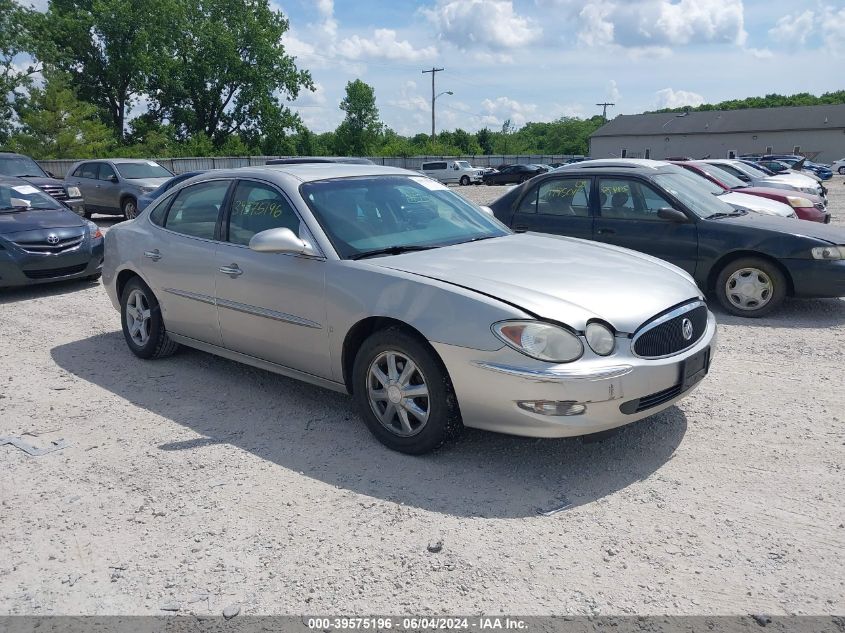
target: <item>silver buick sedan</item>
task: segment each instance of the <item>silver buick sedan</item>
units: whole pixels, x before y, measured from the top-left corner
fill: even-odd
[[[103,283],[120,314],[126,343],[135,355],[147,359],[169,356],[182,344],[352,395],[369,430],[389,448],[415,455],[433,450],[466,426],[526,436],[559,437],[589,434],[625,425],[669,407],[692,390],[709,371],[716,325],[694,281],[679,268],[648,256],[612,246],[565,237],[513,233],[484,211],[434,180],[406,170],[371,165],[303,164],[209,172],[188,180],[149,206],[137,219],[114,226],[106,236]]]

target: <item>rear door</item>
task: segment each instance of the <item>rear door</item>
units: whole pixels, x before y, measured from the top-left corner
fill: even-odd
[[[592,186],[592,177],[561,177],[560,178],[546,179],[530,188],[526,194],[518,203],[510,226],[518,231],[530,231],[575,237],[592,240],[593,230],[593,218],[590,208],[590,198]]]
[[[79,188],[82,195],[85,206],[88,210],[99,210],[96,203],[97,194],[96,185],[98,184],[97,180],[98,162],[87,162],[79,165],[68,180]]]
[[[220,179],[200,183],[184,188],[176,194],[162,218],[155,209],[150,220],[160,223],[160,229],[151,232],[151,239],[143,245],[142,274],[152,287],[160,303],[167,330],[218,346],[222,345],[215,303],[216,253],[218,247],[222,212],[232,180]]]
[[[251,251],[247,244],[256,233],[275,228],[287,228],[313,244],[312,239],[288,200],[275,186],[260,181],[240,180],[235,187],[226,225],[225,239],[219,246],[216,256],[215,268],[218,314],[224,346],[232,350],[324,378],[332,378],[326,322],[325,277],[326,261],[321,257]]]
[[[596,190],[598,197],[598,215],[593,222],[593,239],[638,251],[666,260],[694,275],[698,256],[698,242],[697,225],[692,220],[682,223],[657,217],[660,208],[677,208],[678,206],[645,181],[621,177],[598,177]]]

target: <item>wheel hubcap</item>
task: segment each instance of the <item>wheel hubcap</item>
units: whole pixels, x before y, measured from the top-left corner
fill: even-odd
[[[391,350],[383,352],[375,358],[368,369],[367,380],[368,398],[372,410],[382,425],[397,436],[408,437],[415,435],[421,431],[428,421],[430,410],[429,392],[425,378],[413,360],[400,352]]]
[[[126,305],[125,311],[127,327],[129,334],[133,341],[139,346],[144,346],[150,337],[151,317],[151,312],[147,300],[142,291],[136,289],[131,292]]]
[[[134,219],[136,216],[136,208],[133,202],[128,202],[126,205],[126,215],[128,219]]]
[[[774,286],[770,277],[764,272],[755,268],[744,268],[734,272],[728,279],[726,283],[726,294],[731,304],[740,309],[752,311],[760,309],[771,300]]]

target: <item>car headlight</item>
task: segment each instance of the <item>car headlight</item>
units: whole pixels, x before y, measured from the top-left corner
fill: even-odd
[[[590,348],[597,354],[601,356],[606,356],[612,353],[615,347],[615,337],[613,332],[606,326],[598,322],[592,322],[587,325],[585,332],[585,337]]]
[[[85,220],[87,225],[89,234],[92,240],[97,239],[104,237],[98,225],[90,220]]]
[[[81,192],[79,188],[75,186],[67,186],[66,191],[68,197],[73,198],[78,198],[82,197]]]
[[[787,202],[794,208],[804,207],[803,208],[813,207],[813,203],[809,200],[805,198],[792,196],[787,196]]]
[[[158,188],[156,187],[144,186],[140,187],[140,188],[143,193],[150,193],[156,190]]]
[[[819,189],[816,187],[799,187],[799,191],[809,194],[814,195],[819,195]]]
[[[504,343],[516,350],[528,356],[539,360],[551,362],[570,362],[576,360],[582,356],[584,349],[580,338],[571,332],[561,327],[537,321],[504,321],[493,325],[492,330]]]
[[[825,260],[841,260],[845,259],[845,246],[825,246],[823,247],[817,247],[812,249],[812,255],[814,259]]]

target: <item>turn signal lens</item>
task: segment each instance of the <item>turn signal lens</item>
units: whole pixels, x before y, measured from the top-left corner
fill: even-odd
[[[583,345],[579,337],[565,329],[557,326],[536,321],[505,321],[493,325],[493,331],[503,342],[520,352],[538,360],[553,362],[571,362],[581,357],[583,353]]]
[[[97,239],[103,238],[103,235],[98,225],[91,221],[87,221],[88,231],[89,229],[89,234],[92,240]]]
[[[597,322],[592,322],[587,325],[585,333],[587,341],[591,349],[597,354],[602,356],[606,356],[612,353],[615,347],[615,337],[613,333],[609,328],[602,324]]]

